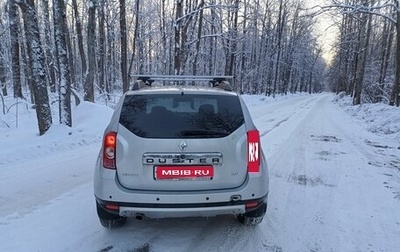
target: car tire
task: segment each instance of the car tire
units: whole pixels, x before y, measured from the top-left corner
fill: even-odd
[[[99,203],[96,202],[97,213],[101,224],[104,227],[108,229],[112,229],[116,228],[121,227],[126,223],[126,217],[118,216],[120,215],[113,214],[105,210],[101,207]]]
[[[248,226],[257,225],[261,223],[266,212],[267,208],[267,207],[266,203],[264,203],[256,209],[250,212],[237,216],[237,220],[241,223]]]

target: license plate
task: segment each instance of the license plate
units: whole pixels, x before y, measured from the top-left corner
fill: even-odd
[[[155,179],[160,180],[211,180],[214,175],[214,170],[212,166],[155,166]]]

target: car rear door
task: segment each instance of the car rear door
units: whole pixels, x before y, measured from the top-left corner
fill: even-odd
[[[161,190],[172,191],[225,189],[239,187],[245,182],[247,174],[247,144],[246,129],[242,110],[238,96],[230,93],[224,94],[217,93],[209,94],[173,92],[159,94],[127,96],[122,107],[117,137],[116,165],[119,183],[126,188],[138,190]]]

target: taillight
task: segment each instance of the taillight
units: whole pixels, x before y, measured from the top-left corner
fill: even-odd
[[[248,172],[252,173],[256,173],[260,171],[260,143],[260,138],[259,131],[257,130],[252,130],[247,132],[248,156]]]
[[[103,167],[105,168],[112,169],[116,169],[116,141],[117,133],[115,132],[109,132],[105,135],[104,139],[103,152]]]

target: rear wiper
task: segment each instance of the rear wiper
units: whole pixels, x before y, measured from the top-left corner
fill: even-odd
[[[183,136],[224,136],[229,135],[225,132],[220,131],[204,130],[185,130],[180,132],[180,134]]]

